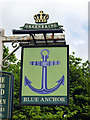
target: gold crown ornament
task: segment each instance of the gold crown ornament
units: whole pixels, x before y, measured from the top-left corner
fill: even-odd
[[[40,11],[40,13],[34,15],[35,23],[47,23],[48,18],[49,20],[49,15],[44,13],[42,12],[44,11]]]

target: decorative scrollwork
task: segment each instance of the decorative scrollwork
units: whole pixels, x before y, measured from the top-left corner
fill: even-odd
[[[10,65],[11,64],[7,61],[3,61],[4,66],[3,64],[2,67],[4,68],[8,68]]]
[[[19,49],[20,45],[20,43],[13,51],[2,60],[3,61],[1,62],[5,64],[1,66],[4,68],[5,68],[9,67],[10,63],[7,61],[6,61],[13,53]]]
[[[18,40],[16,40],[12,42],[12,47],[15,48],[17,47],[19,43],[18,44]]]

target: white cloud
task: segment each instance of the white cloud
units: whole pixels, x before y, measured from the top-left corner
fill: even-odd
[[[79,40],[75,41],[74,40],[74,45],[78,46],[79,44],[79,46],[86,43],[84,42],[86,41],[82,40],[77,41]]]

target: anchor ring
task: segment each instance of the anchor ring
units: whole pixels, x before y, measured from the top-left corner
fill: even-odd
[[[43,52],[43,51],[47,51],[47,55],[44,56],[46,56],[50,55],[49,54],[49,50],[47,49],[43,49],[41,52],[42,57],[43,55],[44,57]]]

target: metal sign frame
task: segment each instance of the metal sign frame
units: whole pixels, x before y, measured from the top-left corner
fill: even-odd
[[[21,72],[20,87],[20,105],[68,105],[69,103],[69,45],[51,45],[53,46],[49,45],[51,46],[47,45],[49,46],[43,45],[45,46],[22,46],[22,50],[21,57],[22,57],[21,62]],[[42,55],[44,50],[46,50],[46,53],[47,51],[49,55],[49,48],[53,49],[54,48],[58,48],[56,49],[62,48],[63,51],[65,47],[66,49],[66,55],[67,53],[66,57],[67,61],[66,59],[66,65],[67,65],[66,67],[67,71],[66,69],[67,78],[65,78],[67,83],[66,82],[65,84],[67,84],[65,90],[66,88],[66,93],[64,94],[67,94],[66,98],[62,97],[58,95],[58,96],[54,94],[55,95],[50,95],[53,93],[48,94],[47,91],[51,92],[48,90],[50,89],[45,88],[45,85],[42,86],[42,89],[44,86],[44,89],[41,93],[39,89],[37,91],[36,89],[37,93],[36,93],[34,87],[35,89],[35,85],[33,86],[32,87],[33,82],[30,78],[30,81],[29,78],[26,76],[23,75],[23,70],[24,72],[23,64],[25,61],[23,60],[27,57],[24,58],[25,50],[24,52],[25,48],[30,48],[32,50],[37,49],[38,52],[38,49],[41,49],[39,48],[43,49],[42,53],[41,53]],[[57,65],[61,64],[59,62],[61,61],[47,61],[47,64],[46,61],[42,61],[44,62],[38,60],[36,61],[35,62],[34,60],[30,62],[29,65],[31,64],[31,66],[36,66],[34,65],[41,67],[42,67],[43,70],[43,67],[56,65]],[[29,94],[28,98],[27,98],[24,96],[23,98],[22,92],[23,94],[22,90],[24,91],[26,89],[24,89],[26,86],[30,91],[30,92],[32,91],[33,92],[33,96],[32,97],[32,93]],[[61,82],[61,84],[59,85],[63,86],[64,84],[64,81],[62,83],[63,77],[58,81],[57,82],[59,83]],[[49,98],[50,101],[49,102],[45,103],[46,102],[40,102],[41,98],[42,100],[43,101],[43,99],[48,99],[47,100],[47,102]],[[22,80],[23,78],[23,76],[25,77],[24,81]],[[51,102],[51,100],[55,101],[56,99],[56,102]],[[46,77],[42,77],[43,80]],[[25,102],[27,101],[32,101],[30,102]],[[65,102],[61,102],[63,101],[66,100]],[[44,82],[44,84],[48,84],[46,83]],[[48,56],[47,59],[49,60]],[[29,52],[31,53],[30,50]],[[41,58],[40,55],[39,57]],[[28,67],[27,69],[29,70]],[[47,89],[46,91],[44,90]],[[24,102],[21,101],[26,101]],[[53,81],[55,82],[57,81],[55,81]],[[24,88],[23,86],[24,84]],[[46,98],[44,97],[46,96]],[[61,101],[59,100],[63,100]],[[32,52],[33,54],[33,51]],[[42,58],[43,60],[43,57]],[[25,92],[24,94],[25,95]],[[30,95],[31,94],[31,97]]]

